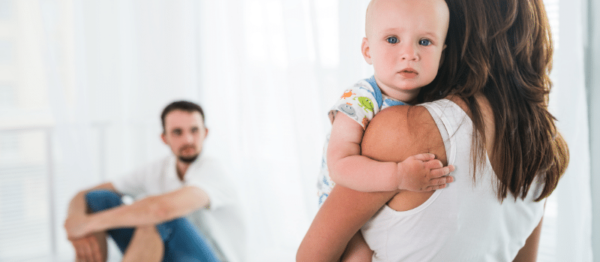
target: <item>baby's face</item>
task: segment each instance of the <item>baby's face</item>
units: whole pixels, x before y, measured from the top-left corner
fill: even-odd
[[[418,92],[419,88],[431,83],[436,76],[448,28],[449,18],[448,8],[444,0],[373,0],[367,12],[366,36],[363,42],[362,50],[366,61],[374,66],[375,77],[382,90],[388,95],[401,100],[412,100]]]

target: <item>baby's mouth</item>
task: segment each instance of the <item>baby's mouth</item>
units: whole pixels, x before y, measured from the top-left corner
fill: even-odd
[[[416,70],[412,69],[404,69],[399,72],[399,74],[405,78],[413,78],[417,76],[418,74],[418,72]]]

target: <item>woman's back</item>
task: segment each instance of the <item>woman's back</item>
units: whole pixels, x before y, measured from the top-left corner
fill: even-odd
[[[535,182],[524,200],[509,195],[501,204],[497,195],[497,178],[488,159],[483,168],[478,168],[475,183],[472,174],[473,161],[471,144],[473,131],[472,122],[463,109],[450,100],[444,99],[422,105],[428,110],[436,124],[445,148],[445,154],[436,153],[447,162],[456,166],[456,170],[452,174],[456,181],[446,188],[429,195],[409,192],[401,193],[379,211],[361,230],[371,249],[375,251],[373,261],[512,261],[522,247],[534,228],[538,225],[543,214],[543,201],[535,202],[542,187]],[[395,210],[404,210],[402,204],[412,205],[411,210],[399,212]],[[435,153],[436,149],[425,145],[429,152]],[[364,143],[369,143],[367,136]],[[403,150],[396,147],[396,151]]]

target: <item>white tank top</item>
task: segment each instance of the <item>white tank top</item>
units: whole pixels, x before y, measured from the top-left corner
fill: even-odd
[[[362,227],[362,232],[369,246],[374,252],[373,261],[442,261],[446,262],[487,261],[512,261],[542,217],[544,201],[534,202],[535,198],[539,195],[543,186],[535,181],[525,199],[516,199],[510,194],[501,204],[497,197],[495,183],[497,179],[486,156],[485,169],[478,169],[477,180],[473,183],[471,148],[473,126],[471,120],[461,108],[450,100],[444,99],[433,102],[422,104],[430,113],[435,121],[443,139],[449,164],[455,165],[456,169],[451,175],[456,179],[446,189],[438,190],[424,203],[418,207],[408,211],[398,212],[386,205]]]

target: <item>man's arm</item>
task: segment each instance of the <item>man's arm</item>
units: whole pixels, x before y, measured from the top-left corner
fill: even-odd
[[[75,250],[77,261],[104,261],[107,256],[106,244],[105,240],[101,239],[95,235],[89,235],[76,239],[71,239],[71,243]],[[78,218],[87,216],[87,204],[85,200],[85,194],[93,190],[103,189],[115,191],[114,186],[110,183],[104,183],[88,189],[78,192],[72,199],[69,205],[67,217],[65,224],[66,225],[66,221],[77,220]]]
[[[64,225],[66,226],[69,238],[78,238],[94,232],[103,231],[109,229],[123,227],[133,227],[145,225],[154,225],[179,217],[183,216],[197,209],[208,206],[210,202],[207,193],[200,188],[193,186],[187,186],[172,192],[156,196],[151,196],[135,202],[130,205],[124,205],[114,208],[89,215],[78,221],[66,221],[72,223]]]
[[[209,198],[205,191],[195,186],[187,186],[180,189],[164,194],[155,196],[151,196],[135,202],[130,205],[126,205],[92,215],[94,221],[95,231],[118,227],[123,227],[143,225],[154,225],[186,215],[197,209],[208,206],[209,202]]]

